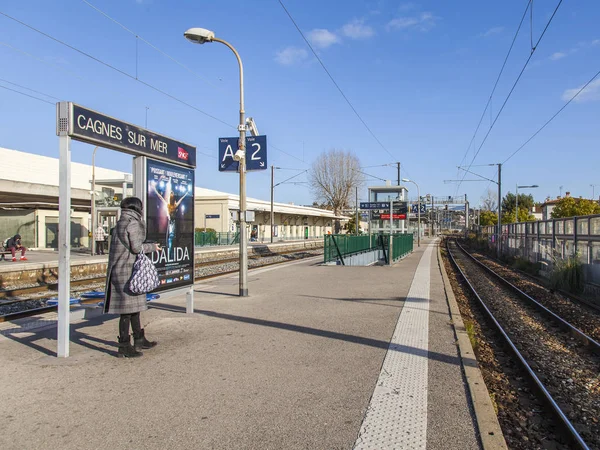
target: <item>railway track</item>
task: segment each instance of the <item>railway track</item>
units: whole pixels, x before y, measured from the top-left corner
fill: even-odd
[[[563,426],[570,440],[580,448],[600,448],[600,359],[597,354],[600,344],[497,274],[462,250],[454,240],[447,240],[448,256],[486,314],[515,356],[514,360],[519,362],[550,408],[555,417]]]
[[[23,304],[29,302],[42,302],[56,295],[57,283],[2,291],[13,295],[5,295],[0,297],[8,300],[0,301],[0,308],[11,305]],[[305,250],[266,254],[249,257],[249,270],[275,265],[306,258],[322,255],[322,250]],[[208,261],[195,265],[196,276],[194,278],[195,282],[225,275],[239,272],[239,258],[229,258],[227,259]],[[0,315],[0,323],[56,311],[58,306],[41,306]],[[101,277],[93,277],[71,281],[71,288],[76,287],[70,291],[72,296],[100,287],[104,289],[105,276]],[[99,299],[81,299],[80,304],[98,303]],[[28,296],[42,293],[34,299]],[[16,299],[16,294],[23,297]]]

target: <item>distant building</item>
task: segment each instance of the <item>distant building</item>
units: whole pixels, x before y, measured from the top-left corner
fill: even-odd
[[[551,214],[554,208],[557,204],[562,198],[561,196],[557,196],[557,198],[552,200],[548,197],[545,202],[540,206],[542,211],[542,220],[548,220],[552,219]],[[576,203],[583,199],[581,197],[577,198],[573,197]],[[565,198],[571,197],[570,192],[565,192]]]
[[[0,157],[3,167],[0,177],[0,240],[18,233],[22,235],[26,247],[56,249],[58,245],[59,159],[0,147]],[[274,202],[274,241],[320,237],[333,231],[334,220],[348,221],[348,217],[337,216],[329,210]],[[85,250],[90,244],[92,188],[91,190],[92,165],[71,162],[71,247]],[[239,196],[195,186],[195,229],[210,228],[220,232],[237,232],[235,213],[239,208]],[[131,174],[95,166],[95,195],[96,221],[108,230],[115,225],[119,212],[119,204],[124,196],[132,195],[133,181]],[[271,228],[270,217],[271,203],[267,200],[247,198],[247,210],[255,212],[255,222],[249,225],[248,236],[252,233],[258,242],[270,242]]]

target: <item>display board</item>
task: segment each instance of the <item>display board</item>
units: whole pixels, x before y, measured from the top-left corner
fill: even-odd
[[[194,170],[155,160],[147,159],[146,168],[146,178],[147,182],[146,203],[147,241],[159,243],[161,247],[160,251],[152,253],[150,257],[158,272],[161,284],[155,291],[177,288],[193,284],[194,280]]]

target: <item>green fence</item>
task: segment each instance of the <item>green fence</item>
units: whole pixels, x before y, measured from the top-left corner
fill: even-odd
[[[413,251],[413,233],[409,234],[393,234],[392,245],[393,249],[392,254],[392,261],[395,261],[405,256]]]
[[[389,248],[389,234],[358,235],[337,234],[324,236],[324,261],[325,263],[349,256],[383,247],[385,261],[388,262]],[[394,261],[413,251],[413,234],[394,234],[392,241],[392,257]]]
[[[239,244],[239,232],[200,232],[196,231],[195,236],[194,243],[196,247],[210,246],[229,245]]]

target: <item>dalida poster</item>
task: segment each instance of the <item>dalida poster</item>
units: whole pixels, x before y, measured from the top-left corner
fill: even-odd
[[[193,284],[194,232],[194,170],[148,159],[147,166],[147,241],[161,244],[161,250],[149,255],[159,274],[161,284],[155,291],[171,289]]]

